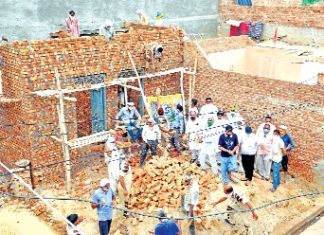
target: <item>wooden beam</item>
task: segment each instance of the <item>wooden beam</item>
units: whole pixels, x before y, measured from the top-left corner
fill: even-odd
[[[66,177],[66,181],[67,191],[70,192],[71,190],[71,170],[70,159],[69,148],[67,144],[68,140],[67,135],[67,130],[65,122],[64,101],[64,97],[63,93],[59,93],[58,96],[59,101],[57,107],[59,118],[59,125],[62,142],[62,146],[65,163]],[[57,90],[60,91],[61,89],[61,84],[59,76],[57,69],[55,69],[55,75]]]

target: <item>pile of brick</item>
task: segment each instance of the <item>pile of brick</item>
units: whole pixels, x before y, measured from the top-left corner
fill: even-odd
[[[196,213],[200,215],[207,207],[207,200],[210,192],[215,191],[218,186],[218,182],[212,173],[208,173],[201,170],[195,165],[189,164],[187,160],[182,157],[178,158],[162,157],[158,157],[149,161],[148,161],[143,169],[136,169],[133,176],[133,183],[131,191],[130,208],[134,210],[152,212],[157,210],[157,208],[181,208],[181,198],[184,192],[184,186],[182,183],[183,176],[188,171],[193,173],[199,184],[200,188],[199,204]]]

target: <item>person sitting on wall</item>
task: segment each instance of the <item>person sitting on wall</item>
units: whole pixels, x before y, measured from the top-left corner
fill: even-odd
[[[105,21],[104,25],[100,28],[99,33],[104,36],[110,40],[112,40],[114,36],[115,32],[113,24],[115,24],[110,20],[109,19]]]
[[[142,132],[142,128],[138,127],[139,122],[141,121],[141,117],[139,113],[135,107],[133,102],[128,102],[126,106],[126,107],[121,108],[121,109],[118,114],[117,113],[116,119],[121,120],[123,121],[127,128],[127,130],[133,142],[137,142]],[[132,129],[135,127],[137,127],[137,131],[136,132]]]
[[[79,24],[78,20],[75,16],[75,12],[72,10],[71,10],[67,19],[66,20],[66,24],[67,30],[73,38],[74,37],[79,37],[80,35],[79,27],[78,23]]]

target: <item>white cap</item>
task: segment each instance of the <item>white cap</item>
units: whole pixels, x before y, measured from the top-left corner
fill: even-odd
[[[138,15],[143,14],[143,11],[139,9],[138,8],[136,12]]]
[[[193,178],[192,174],[188,173],[186,173],[183,179],[183,180],[187,181],[185,180],[189,180],[193,179]]]
[[[286,126],[282,124],[282,125],[279,126],[279,129],[287,130],[288,129],[287,126]]]
[[[100,183],[100,187],[103,187],[110,183],[110,180],[106,178],[105,178],[101,180]]]

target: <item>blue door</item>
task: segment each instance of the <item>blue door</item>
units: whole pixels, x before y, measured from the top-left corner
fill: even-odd
[[[106,91],[105,87],[103,87],[95,90],[91,90],[91,111],[92,119],[91,117],[92,127],[92,133],[94,133],[102,131],[106,129]]]

